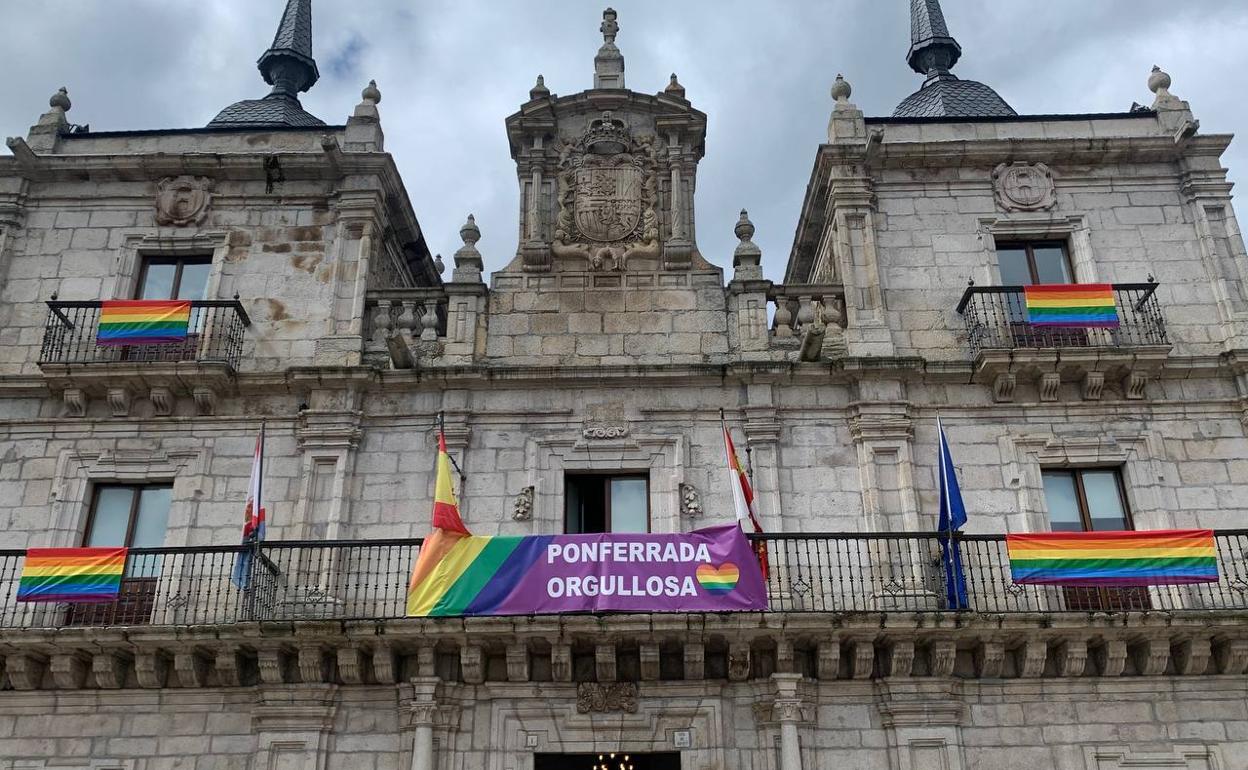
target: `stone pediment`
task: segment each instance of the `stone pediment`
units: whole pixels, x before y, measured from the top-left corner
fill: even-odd
[[[706,117],[683,99],[664,92],[651,96],[621,89],[596,89],[565,97],[536,96],[506,121],[522,195],[522,228],[517,260],[503,272],[624,272],[665,270],[684,271],[705,265],[696,250],[693,203],[697,166],[704,152]]]

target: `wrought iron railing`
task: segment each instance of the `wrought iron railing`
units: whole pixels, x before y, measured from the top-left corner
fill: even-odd
[[[243,548],[239,546],[131,549],[120,599],[106,604],[20,603],[15,600],[25,551],[0,551],[0,628],[40,628],[70,626],[177,626],[314,619],[386,619],[403,617],[406,587],[421,540],[267,541],[253,557],[245,589],[230,580]],[[767,545],[769,604],[772,612],[900,612],[949,611],[937,536],[929,533],[893,534],[805,534],[757,536]],[[1219,574],[1217,583],[1132,589],[1064,588],[1013,584],[1003,536],[959,536],[969,612],[984,614],[1141,611],[1186,612],[1248,610],[1248,530],[1229,530],[1216,533]]]
[[[987,349],[1119,347],[1133,347],[1168,344],[1165,322],[1155,293],[1158,285],[1151,281],[1147,283],[1130,283],[1112,284],[1120,326],[1114,329],[1097,329],[1034,327],[1027,322],[1024,286],[968,286],[957,307],[957,312],[963,316],[967,325],[968,341],[972,358]]]
[[[243,347],[244,329],[251,324],[244,306],[236,298],[232,300],[192,301],[187,339],[176,343],[115,346],[102,346],[96,343],[102,302],[96,301],[47,301],[48,314],[40,357],[40,364],[85,364],[127,362],[222,362],[237,370]]]

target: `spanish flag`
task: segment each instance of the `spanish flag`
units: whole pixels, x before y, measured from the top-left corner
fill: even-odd
[[[447,559],[460,541],[471,536],[461,518],[452,484],[452,462],[447,450],[443,431],[439,427],[434,504],[432,512],[432,534],[424,540],[418,555],[407,593],[406,614],[411,617],[429,615],[429,604],[436,602],[446,591],[449,585],[444,585],[451,573],[446,570],[437,570]]]
[[[746,532],[764,533],[759,521],[754,500],[754,495],[749,477],[737,454],[721,410],[721,425],[725,447],[725,455],[735,514],[741,529]],[[764,579],[769,577],[769,561],[766,543],[761,540],[751,543],[759,560]]]

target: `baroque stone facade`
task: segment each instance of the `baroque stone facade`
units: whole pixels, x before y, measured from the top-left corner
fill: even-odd
[[[1248,563],[1237,535],[1221,539],[1219,594],[1157,587],[1142,605],[1076,607],[1070,594],[1025,592],[1007,581],[971,586],[981,611],[945,612],[932,568],[910,554],[937,525],[936,414],[946,425],[975,536],[1050,530],[1054,508],[1045,471],[1113,469],[1135,528],[1237,528],[1248,513],[1248,302],[1244,248],[1219,159],[1231,137],[1206,134],[1160,70],[1150,76],[1152,108],[1097,116],[1019,117],[989,88],[953,77],[953,43],[936,0],[916,0],[911,64],[930,79],[906,104],[960,104],[964,113],[868,118],[852,104],[849,82],[836,78],[827,143],[819,147],[783,284],[765,279],[748,213],[740,212],[735,254],[701,254],[696,243],[694,191],[707,123],[676,78],[653,96],[625,89],[618,15],[605,12],[593,89],[559,98],[540,79],[506,126],[521,192],[518,250],[506,268],[483,276],[482,227],[469,215],[449,274],[429,250],[382,133],[375,82],[343,125],[321,125],[295,98],[315,82],[308,1],[291,0],[261,69],[274,94],[232,106],[207,129],[145,132],[70,131],[65,90],[0,165],[0,522],[0,769],[53,767],[224,770],[312,768],[545,770],[563,753],[678,753],[684,770],[855,768],[1248,768]],[[401,596],[416,538],[427,533],[435,423],[443,415],[466,523],[479,535],[563,532],[570,484],[585,474],[644,477],[650,531],[677,532],[727,519],[734,508],[724,477],[721,406],[751,466],[761,521],[773,539],[772,611],[756,615],[403,619]],[[162,548],[134,568],[156,586],[129,616],[84,616],[12,601],[22,548],[83,545],[103,488],[149,484],[169,488]],[[1000,254],[1022,244],[1061,244],[1074,282],[1124,286],[1121,330],[1039,338],[1021,330]],[[204,271],[192,341],[175,355],[141,350],[109,357],[82,335],[102,299],[141,297],[155,264]],[[245,607],[227,580],[236,543],[259,422],[267,430],[265,492],[274,595]],[[857,566],[812,578],[804,562],[820,549]],[[821,531],[887,538],[810,538]]]

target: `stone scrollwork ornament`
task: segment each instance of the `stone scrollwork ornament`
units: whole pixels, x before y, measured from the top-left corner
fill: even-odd
[[[198,224],[206,217],[211,199],[211,180],[205,177],[179,176],[166,178],[159,183],[156,201],[156,220],[159,225],[187,226]]]
[[[512,518],[516,521],[527,521],[531,519],[534,500],[535,488],[532,484],[523,488],[514,500],[513,505]]]
[[[577,712],[581,714],[594,713],[620,712],[632,714],[638,712],[638,687],[636,683],[630,682],[604,683],[592,682],[580,682],[577,687]]]
[[[633,257],[656,258],[660,255],[660,232],[656,209],[658,160],[652,136],[634,137],[623,122],[608,111],[592,121],[583,135],[574,142],[564,141],[560,153],[557,193],[559,209],[551,251],[555,257],[584,260],[592,271],[624,271]]]
[[[703,512],[700,498],[700,494],[697,488],[690,484],[684,483],[680,483],[679,488],[681,514],[686,517],[691,518],[697,518],[701,516]]]
[[[1009,164],[999,164],[993,172],[994,190],[998,204],[1004,211],[1035,211],[1052,209],[1056,204],[1055,186],[1051,170],[1043,163],[1030,163],[1019,161]]]
[[[582,431],[582,437],[586,439],[596,439],[600,440],[619,439],[626,438],[629,434],[629,426],[622,424],[592,424],[584,427]]]

